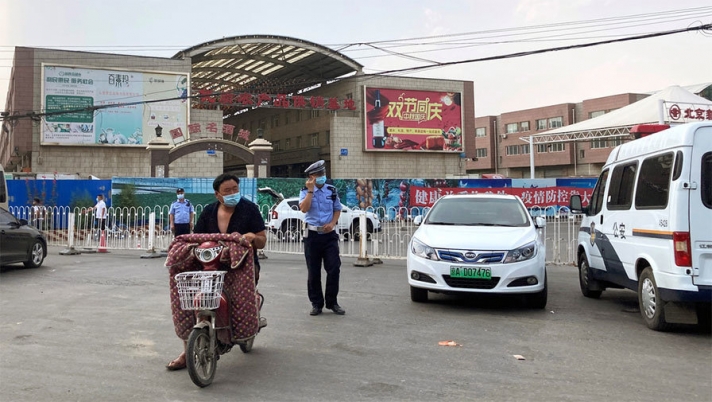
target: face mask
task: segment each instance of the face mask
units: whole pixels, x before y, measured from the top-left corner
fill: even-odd
[[[177,199],[181,200],[184,199],[184,194],[177,194]]]
[[[223,203],[225,206],[232,207],[236,206],[240,201],[241,199],[239,191],[238,193],[223,196]]]
[[[326,175],[322,176],[320,176],[316,178],[316,184],[320,186],[324,184],[326,184],[325,183],[327,179]]]
[[[101,200],[97,197],[96,200],[98,202]]]

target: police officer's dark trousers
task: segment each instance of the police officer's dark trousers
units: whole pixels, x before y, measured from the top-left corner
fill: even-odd
[[[339,289],[340,267],[341,263],[339,255],[339,237],[336,231],[323,234],[310,230],[308,235],[305,239],[305,256],[308,269],[308,297],[313,307],[321,308],[325,307],[330,308],[337,304],[337,297]],[[322,260],[327,275],[325,293],[322,295],[321,272]]]
[[[175,236],[177,236],[185,234],[190,234],[190,223],[180,224],[176,223],[175,225],[174,223],[175,231]]]

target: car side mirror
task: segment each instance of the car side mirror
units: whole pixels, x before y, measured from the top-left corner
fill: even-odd
[[[421,215],[417,215],[413,220],[414,225],[419,226],[422,222],[422,217]]]
[[[28,225],[28,221],[25,219],[19,219],[19,225],[22,226]]]
[[[582,213],[583,209],[580,195],[571,195],[569,203],[569,209],[570,209],[572,213]]]
[[[535,227],[539,229],[542,228],[546,227],[546,219],[540,216],[535,218]]]
[[[346,213],[349,211],[347,209],[343,209],[342,212],[342,213]]]

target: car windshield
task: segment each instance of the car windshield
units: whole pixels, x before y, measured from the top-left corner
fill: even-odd
[[[517,227],[529,225],[528,213],[516,199],[480,198],[465,197],[459,198],[455,197],[441,200],[435,204],[427,216],[425,224],[438,225],[456,225]]]

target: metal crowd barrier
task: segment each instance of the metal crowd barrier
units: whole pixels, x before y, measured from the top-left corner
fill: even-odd
[[[123,250],[166,251],[174,237],[169,226],[169,205],[157,205],[153,207],[125,208],[109,207],[105,235],[105,248],[109,250]],[[425,208],[369,208],[365,210],[379,216],[381,231],[356,236],[349,229],[340,231],[340,250],[343,257],[361,257],[365,254],[370,259],[403,259],[407,257],[409,243],[417,227],[413,222],[414,217],[428,212]],[[49,245],[71,247],[81,250],[96,250],[100,247],[101,236],[94,210],[87,208],[60,206],[46,206],[43,220],[35,219],[32,206],[10,207],[10,212],[19,219],[25,219],[44,233]],[[568,208],[536,208],[531,208],[531,215],[545,217],[548,225],[542,230],[547,246],[547,264],[574,264],[576,256],[576,246],[581,217],[570,213]],[[278,230],[273,232],[268,229],[267,243],[263,253],[281,253],[304,254],[301,229],[294,231]],[[261,211],[267,225],[272,207],[264,207]],[[205,205],[195,205],[196,221]],[[363,238],[365,246],[360,242]]]

